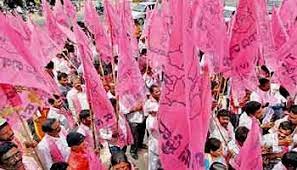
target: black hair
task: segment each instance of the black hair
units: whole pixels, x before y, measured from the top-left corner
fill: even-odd
[[[154,84],[149,88],[149,92],[152,94],[154,90],[154,88],[157,88],[158,86]]]
[[[292,105],[290,108],[290,113],[294,113],[292,114],[297,115],[297,105]]]
[[[280,130],[280,128],[284,130],[290,130],[292,133],[293,129],[293,126],[291,122],[289,121],[285,121],[281,123],[280,122],[279,128]]]
[[[3,156],[5,154],[11,149],[15,147],[16,149],[17,147],[17,145],[11,142],[4,142],[0,144],[0,164],[4,164],[3,163],[1,160],[3,159],[1,159]]]
[[[82,143],[84,142],[85,136],[80,133],[76,132],[71,132],[67,135],[66,139],[69,147],[78,146]]]
[[[213,162],[210,167],[209,170],[227,170],[227,168],[223,163],[219,162]]]
[[[117,165],[118,164],[122,162],[129,163],[131,167],[131,164],[130,164],[126,155],[123,151],[119,151],[119,152],[112,154],[111,159],[111,166]]]
[[[45,133],[52,132],[53,131],[52,126],[57,120],[58,119],[52,118],[48,118],[42,125],[42,131]]]
[[[256,101],[251,101],[247,103],[246,104],[244,108],[244,110],[247,114],[248,115],[254,115],[261,107],[261,103],[260,103]]]
[[[51,170],[67,170],[68,165],[69,167],[68,163],[64,162],[55,162],[57,163],[53,163],[50,169]]]
[[[230,111],[229,111],[225,109],[222,109],[217,112],[217,116],[218,118],[221,117],[230,117]]]
[[[285,153],[282,158],[281,161],[284,166],[288,169],[289,168],[297,168],[297,152],[293,151],[292,151]]]
[[[3,123],[0,127],[0,131],[1,130],[8,125],[9,125],[8,122]]]
[[[259,81],[260,86],[264,86],[265,84],[270,83],[270,80],[266,78],[260,78]]]
[[[54,64],[51,60],[45,67],[47,69],[54,69]]]
[[[48,103],[52,105],[54,104],[55,100],[61,99],[60,98],[60,96],[55,94],[54,93],[52,98],[48,98]]]
[[[66,73],[62,72],[60,72],[57,76],[57,78],[59,81],[63,79],[61,78],[67,78],[68,76]]]
[[[262,65],[261,68],[261,70],[265,72],[265,73],[270,75],[270,72],[268,68],[266,67],[268,66]]]
[[[91,116],[90,111],[91,110],[82,110],[79,114],[79,118],[80,120],[85,119]]]
[[[215,138],[211,138],[207,139],[205,146],[205,153],[210,153],[212,151],[216,151],[220,148],[222,143],[221,142],[221,141]]]
[[[246,139],[249,132],[249,129],[243,126],[241,126],[237,128],[235,132],[235,137],[236,141],[240,142],[242,144],[244,143]]]

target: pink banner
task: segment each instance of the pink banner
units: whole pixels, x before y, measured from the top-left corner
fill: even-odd
[[[49,36],[53,39],[53,40],[59,47],[61,49],[63,48],[67,39],[67,38],[63,32],[60,29],[57,24],[57,22],[47,2],[48,1],[42,1],[43,12],[44,12],[46,22],[45,24],[47,28]]]
[[[125,108],[129,110],[130,109],[135,106],[139,102],[144,102],[145,97],[146,95],[146,91],[145,84],[139,69],[138,64],[132,54],[132,47],[130,39],[132,38],[131,35],[127,34],[127,28],[125,28],[126,25],[124,24],[125,20],[125,15],[124,10],[121,10],[121,22],[119,42],[119,53],[118,76],[118,81],[116,85],[116,94],[118,95],[121,102]]]
[[[160,137],[159,139],[161,164],[164,169],[194,169],[200,170],[204,169],[204,150],[203,145],[205,142],[207,131],[210,109],[209,99],[211,98],[209,82],[207,72],[204,78],[200,74],[200,70],[196,54],[194,43],[191,39],[193,29],[191,13],[192,11],[187,1],[178,1],[176,2],[169,2],[168,10],[172,12],[165,17],[171,18],[171,24],[169,25],[172,32],[170,38],[169,52],[166,57],[166,61],[164,69],[165,75],[165,82],[162,88],[162,93],[160,103],[160,107],[158,115]],[[199,132],[194,130],[199,128]]]
[[[12,28],[10,26],[3,15],[0,14],[1,23],[0,24],[0,41],[1,39],[0,47],[0,52],[1,56],[0,61],[1,65],[0,72],[1,82],[14,85],[20,85],[28,87],[34,87],[45,91],[51,94],[51,93],[56,92],[56,88],[54,88],[53,84],[53,80],[49,79],[44,72],[42,64],[29,52],[28,47],[26,47],[24,42],[21,36]]]
[[[193,24],[195,30],[194,34],[195,42],[198,48],[207,54],[208,57],[212,57],[211,61],[214,67],[214,71],[217,72],[222,71],[223,59],[225,52],[227,41],[227,28],[224,20],[223,11],[223,4],[221,0],[200,0],[195,2],[193,6],[195,10],[193,12],[194,21]]]
[[[281,5],[279,9],[279,15],[286,30],[289,35],[291,35],[292,29],[297,26],[295,26],[295,22],[297,15],[297,10],[296,12],[297,6],[297,1],[295,0],[283,0]]]
[[[109,127],[115,124],[116,123],[116,119],[113,108],[110,102],[107,97],[107,95],[105,91],[99,76],[96,70],[93,65],[93,62],[91,61],[92,55],[92,53],[88,45],[88,41],[86,36],[83,31],[79,28],[77,24],[75,24],[74,27],[74,33],[75,33],[78,44],[79,50],[81,56],[81,60],[83,64],[84,74],[84,78],[86,82],[86,88],[87,92],[88,100],[90,104],[94,115],[95,121],[96,126],[99,128],[104,128]]]
[[[275,10],[277,9],[273,9],[272,16],[272,22],[271,20],[272,28],[273,38],[276,50],[277,50],[284,45],[284,44],[288,39],[289,37],[281,21],[277,11]]]
[[[234,163],[233,168],[240,170],[250,170],[263,169],[262,165],[263,165],[262,161],[261,146],[261,138],[260,140],[261,133],[260,128],[258,122],[255,118],[252,118],[252,126],[250,131],[249,132],[245,142],[239,153],[235,159]]]
[[[102,25],[102,23],[100,23],[100,19],[92,3],[92,1],[88,0],[87,0],[85,6],[85,20],[87,25],[91,32],[95,35],[96,47],[97,49],[100,53],[100,57],[104,62],[109,63],[111,62],[113,57],[112,55],[113,53],[111,43],[109,38],[108,38],[106,33]]]
[[[297,43],[297,30],[295,30],[292,34],[291,38],[285,43],[283,47],[278,50],[276,54],[276,58],[278,59],[278,66],[276,69],[276,75],[275,75],[279,82],[289,91],[291,95],[293,95],[297,93]]]
[[[73,23],[71,22],[76,21],[76,9],[71,0],[64,0],[64,10],[66,11],[66,15],[69,17],[70,23]]]
[[[232,70],[231,77],[239,83],[246,88],[252,90],[256,88],[258,82],[255,71],[256,65],[257,63],[259,46],[258,39],[256,15],[256,8],[254,0],[239,0],[237,11],[235,16],[235,20],[233,25],[229,47],[230,49],[229,54],[230,52],[230,61]],[[239,90],[238,88],[233,90]]]
[[[63,6],[61,3],[61,1],[57,0],[53,9],[53,12],[55,16],[57,23],[58,23],[66,27],[69,27],[70,29],[70,25],[71,25],[68,19],[68,16],[67,16]]]
[[[109,0],[105,0],[104,3],[104,13],[105,17],[108,27],[110,33],[112,46],[115,46],[113,45],[118,44],[119,31],[120,26],[118,12],[110,3]]]

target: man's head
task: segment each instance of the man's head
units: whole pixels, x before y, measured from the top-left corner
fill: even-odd
[[[288,136],[293,132],[293,128],[292,123],[288,121],[285,121],[281,123],[279,127],[278,134],[279,139],[281,139],[281,140],[286,138]]]
[[[270,90],[270,80],[265,78],[260,78],[259,81],[259,87],[261,90],[266,92]]]
[[[247,115],[256,117],[257,119],[261,119],[263,116],[263,110],[260,103],[256,101],[252,101],[248,102],[245,106],[244,109],[247,114]]]
[[[57,108],[59,109],[63,107],[63,102],[59,95],[55,95],[54,93],[53,97],[48,99],[48,102],[52,107]]]
[[[247,137],[249,130],[249,129],[243,126],[241,126],[237,128],[235,132],[235,138],[239,145],[242,146],[243,146],[244,143]]]
[[[91,117],[90,112],[89,110],[82,110],[79,115],[80,122],[89,127],[91,126],[92,121]]]
[[[57,137],[55,138],[59,137],[59,134],[61,130],[60,122],[58,120],[54,119],[47,119],[42,125],[42,131],[47,134],[53,137]]]
[[[281,161],[283,165],[288,169],[286,170],[296,170],[297,166],[297,152],[293,151],[291,151],[286,153],[285,153],[282,158]]]
[[[155,85],[152,85],[149,89],[151,96],[158,101],[159,101],[161,93],[160,90],[159,86]]]
[[[292,124],[297,125],[297,105],[292,105],[290,109],[289,115],[288,119]]]
[[[75,77],[72,81],[72,85],[76,90],[81,91],[82,91],[81,83],[81,79],[79,77]]]
[[[228,125],[230,121],[230,112],[228,110],[222,109],[220,110],[219,110],[217,114],[217,118],[219,122],[221,125],[222,126],[225,128],[227,128]]]
[[[221,141],[215,138],[210,138],[208,139],[207,140],[205,146],[205,153],[209,153],[210,154],[214,157],[219,157],[223,155],[223,152],[222,145]]]
[[[65,73],[62,72],[58,74],[57,78],[60,85],[64,86],[68,85],[68,75]]]
[[[68,165],[69,167],[68,163],[64,162],[57,162],[53,164],[52,165],[50,169],[51,170],[67,170]]]
[[[85,136],[77,132],[71,132],[67,135],[66,139],[69,147],[71,147],[72,150],[79,150],[77,149],[82,150],[80,149],[84,150],[86,146],[85,147],[84,139],[85,141]]]
[[[11,127],[7,122],[5,119],[1,119],[0,122],[0,141],[12,141],[14,138],[14,133]]]
[[[61,53],[59,53],[55,56],[58,58],[63,58],[63,54]]]
[[[114,169],[118,169],[131,170],[131,164],[129,162],[127,157],[124,152],[121,151],[113,154],[112,153],[111,160],[111,165],[113,168]]]
[[[5,142],[0,144],[0,167],[6,170],[16,170],[24,168],[24,166],[22,160],[22,155],[18,148],[17,149],[17,145],[11,142]]]

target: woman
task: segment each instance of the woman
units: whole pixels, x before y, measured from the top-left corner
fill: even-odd
[[[226,165],[226,162],[224,157],[223,156],[223,149],[221,141],[215,138],[210,138],[206,141],[205,148],[205,169],[208,170],[209,170],[211,165],[215,162],[218,162],[223,164]]]
[[[113,154],[111,158],[111,166],[110,170],[132,170],[134,169],[129,161],[128,161],[127,157],[124,152],[119,152],[114,154]]]

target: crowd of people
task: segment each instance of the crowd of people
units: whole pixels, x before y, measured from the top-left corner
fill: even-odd
[[[11,124],[4,118],[0,118],[0,169],[7,170],[67,170],[98,170],[102,169],[125,170],[139,169],[134,161],[143,156],[141,150],[147,151],[148,155],[147,162],[149,170],[162,170],[162,163],[159,156],[160,148],[158,122],[158,112],[164,79],[162,71],[153,69],[148,61],[146,39],[139,24],[136,22],[134,35],[138,43],[138,55],[135,56],[146,87],[145,95],[146,100],[129,109],[124,108],[118,98],[115,91],[117,71],[117,55],[115,55],[112,64],[106,64],[100,61],[98,52],[93,44],[94,66],[99,74],[107,96],[112,105],[117,116],[117,125],[100,129],[96,129],[90,103],[87,96],[83,70],[79,59],[80,55],[77,46],[69,40],[65,44],[64,49],[55,56],[51,60],[44,68],[48,74],[56,83],[59,88],[59,94],[51,94],[45,102],[50,106],[46,108],[39,108],[33,116],[33,125],[29,124],[33,139],[29,134],[27,139],[18,137]],[[273,82],[273,72],[263,65],[257,70],[259,85],[255,91],[245,90],[243,98],[235,98],[230,91],[230,79],[224,78],[221,74],[211,75],[211,86],[213,101],[210,121],[207,138],[203,144],[205,149],[204,166],[206,170],[218,170],[237,169],[236,160],[250,132],[254,127],[254,121],[261,128],[259,134],[263,164],[264,169],[283,170],[292,170],[297,168],[297,97],[291,94],[281,85]],[[120,132],[124,130],[126,135],[126,145],[119,145],[118,141],[121,137]],[[93,38],[90,32],[83,22],[78,22],[89,38]],[[102,159],[102,149],[109,150],[110,156],[107,161]],[[202,51],[199,55],[202,67],[204,55]]]

